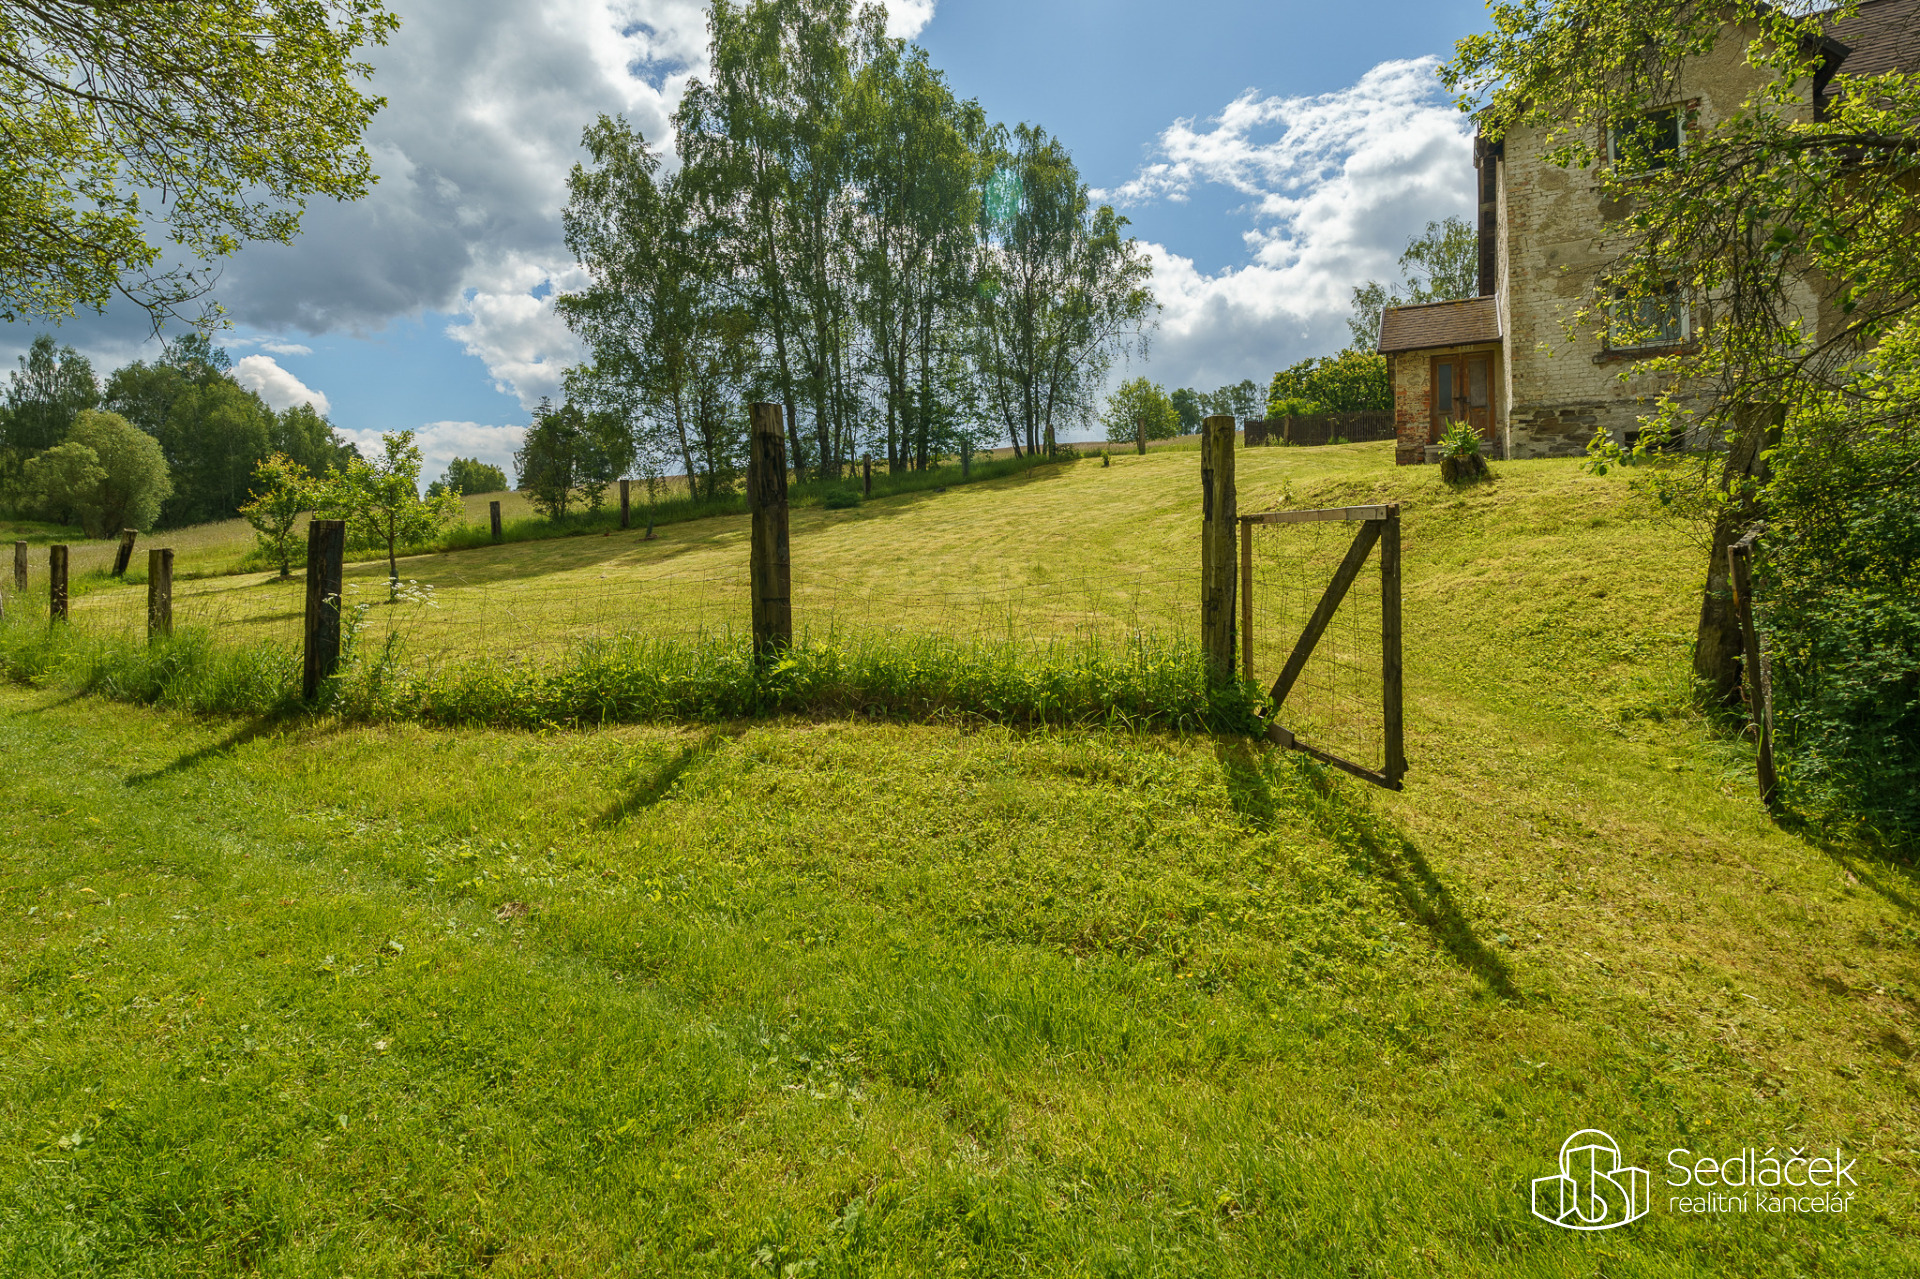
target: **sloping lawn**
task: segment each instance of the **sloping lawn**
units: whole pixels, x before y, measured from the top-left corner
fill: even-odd
[[[1915,1063],[1920,887],[1912,870],[1774,828],[1752,800],[1751,757],[1685,711],[1684,659],[1696,560],[1678,533],[1640,518],[1621,484],[1557,464],[1508,465],[1495,485],[1452,495],[1422,472],[1383,471],[1361,447],[1243,454],[1243,504],[1407,503],[1409,786],[1393,796],[1262,746],[1203,738],[834,721],[534,734],[187,720],[51,690],[0,690],[0,1025],[0,1254],[16,1274],[268,1274],[1907,1275],[1919,1271]],[[1668,1160],[1840,1150],[1857,1185],[1844,1213],[1680,1210]],[[1553,1173],[1563,1138],[1600,1127],[1651,1175],[1651,1211],[1623,1229],[1581,1235],[1529,1215],[1531,1180]],[[1134,541],[1114,514],[1110,557],[1161,536],[1169,519],[1137,494]],[[1192,458],[1134,459],[1144,476],[1186,485]],[[1120,460],[1069,469],[1071,483],[1128,482]],[[1050,482],[1091,522],[1097,493]]]

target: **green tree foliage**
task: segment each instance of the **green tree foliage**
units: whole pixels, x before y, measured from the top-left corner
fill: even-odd
[[[674,122],[679,165],[663,178],[658,155],[620,119],[603,119],[585,132],[590,161],[571,175],[566,235],[591,284],[557,304],[593,355],[568,383],[568,398],[600,405],[633,421],[640,457],[682,472],[695,493],[729,483],[747,401],[776,399],[785,408],[790,462],[797,474],[836,475],[867,450],[908,468],[1003,437],[1022,450],[1050,447],[1061,427],[1091,420],[1111,359],[1139,346],[1153,310],[1145,258],[1111,209],[1094,209],[1063,146],[1036,128],[992,129],[975,103],[959,101],[923,52],[885,36],[883,13],[842,0],[721,0],[712,10],[711,78],[690,85]]]
[[[1268,390],[1264,416],[1271,418],[1315,412],[1381,411],[1391,409],[1391,390],[1386,357],[1351,347],[1337,356],[1308,358],[1274,374]]]
[[[1920,381],[1894,373],[1920,306],[1920,182],[1920,74],[1828,75],[1832,32],[1844,40],[1858,0],[1827,9],[1739,0],[1525,0],[1498,6],[1493,31],[1462,42],[1443,74],[1493,139],[1521,126],[1538,131],[1552,162],[1590,173],[1605,206],[1619,211],[1584,306],[1570,322],[1601,333],[1615,309],[1678,294],[1693,313],[1692,342],[1638,368],[1675,388],[1641,446],[1688,428],[1728,446],[1661,472],[1658,488],[1674,509],[1697,513],[1710,536],[1693,669],[1714,706],[1737,705],[1742,646],[1728,586],[1725,549],[1753,520],[1772,514],[1778,451],[1767,447],[1777,426],[1826,442],[1813,452],[1839,467],[1874,473],[1882,425],[1920,415]],[[1714,119],[1684,116],[1685,146],[1657,151],[1654,132],[1628,126],[1679,100],[1685,62],[1716,50],[1747,64],[1753,88],[1716,102]],[[1815,538],[1807,529],[1818,508],[1793,499],[1769,522],[1769,538],[1824,548],[1812,562],[1840,561],[1839,549],[1869,560],[1880,553],[1876,522],[1833,522],[1837,534]],[[1882,652],[1871,628],[1834,625],[1818,669],[1833,673]],[[1890,510],[1915,503],[1920,473],[1896,468],[1880,477]],[[1827,303],[1820,323],[1809,324],[1803,298],[1810,292]],[[1827,83],[1833,95],[1816,112],[1806,100],[1811,85]],[[1869,355],[1884,339],[1890,342],[1884,373]],[[1602,466],[1619,455],[1608,441],[1594,441]],[[1813,697],[1816,682],[1787,685],[1791,697]]]
[[[230,375],[230,357],[200,333],[191,333],[166,347],[163,357],[154,363],[135,362],[114,371],[107,381],[104,403],[158,439],[172,469],[176,492],[161,515],[164,524],[175,526],[232,518],[248,500],[255,469],[272,453],[281,452],[315,475],[344,466],[354,451],[322,416],[303,403],[277,414],[255,393],[240,386]]]
[[[1392,285],[1374,279],[1352,290],[1352,313],[1347,322],[1352,338],[1352,349],[1370,353],[1376,349],[1382,312],[1392,307],[1471,298],[1478,292],[1478,241],[1475,227],[1459,217],[1430,222],[1422,233],[1412,239],[1399,258],[1400,280]]]
[[[64,440],[80,412],[98,406],[101,396],[90,362],[71,347],[57,347],[51,335],[38,334],[10,377],[4,405],[0,407],[0,506],[20,500],[23,468],[28,459]]]
[[[1190,388],[1178,388],[1170,394],[1170,402],[1180,418],[1180,434],[1193,434],[1198,432],[1207,413],[1205,395]]]
[[[354,88],[372,69],[354,58],[359,47],[383,43],[395,24],[377,0],[152,0],[146,3],[108,3],[101,0],[5,0],[0,15],[0,193],[0,318],[63,317],[80,305],[101,309],[117,290],[161,318],[209,286],[208,262],[233,254],[245,241],[291,241],[307,196],[357,200],[374,180],[359,138],[380,101]],[[194,261],[164,265],[154,232]]]
[[[622,417],[609,410],[591,410],[571,401],[557,407],[543,399],[515,457],[519,490],[527,493],[536,508],[551,518],[564,518],[575,505],[595,512],[605,501],[607,486],[626,472],[633,462],[632,438]]]
[[[570,177],[572,197],[563,217],[569,245],[589,272],[589,288],[556,300],[560,312],[593,350],[594,362],[571,372],[569,399],[603,404],[635,427],[634,449],[658,472],[664,456],[678,465],[694,497],[731,485],[743,447],[738,406],[754,387],[754,321],[729,288],[727,237],[738,231],[707,215],[687,175],[657,181],[658,158],[622,120],[602,118],[584,137],[593,167],[577,166]],[[575,483],[557,471],[542,486],[555,513],[563,512]],[[530,456],[537,474],[546,475],[554,466],[537,452]]]
[[[1105,206],[1094,209],[1065,148],[1038,127],[1024,125],[992,131],[987,140],[988,189],[982,205],[977,349],[984,403],[1007,431],[1016,452],[1053,451],[1059,427],[1092,417],[1092,400],[1116,354],[1145,351],[1145,329],[1157,307],[1148,286],[1152,269],[1134,240],[1120,236],[1128,222]]]
[[[428,492],[430,497],[445,492],[460,496],[506,491],[508,487],[507,477],[501,468],[473,459],[455,457],[449,464],[444,478],[429,485]]]
[[[1181,417],[1172,400],[1161,386],[1144,377],[1137,377],[1123,382],[1108,399],[1102,418],[1108,442],[1133,443],[1144,425],[1145,438],[1151,441],[1172,438],[1181,433]]]
[[[316,494],[318,508],[328,517],[346,520],[349,536],[360,544],[383,548],[390,563],[389,603],[399,598],[398,547],[422,542],[445,525],[463,518],[464,509],[458,498],[448,494],[423,499],[418,486],[423,458],[411,431],[383,434],[382,455],[370,461],[356,454],[343,469],[330,472]]]
[[[255,530],[260,550],[279,567],[281,578],[288,578],[294,562],[304,562],[304,550],[296,533],[300,516],[313,508],[318,494],[314,478],[302,465],[281,453],[275,453],[260,463],[255,472],[255,485],[250,491],[251,501],[239,510]]]
[[[1758,568],[1760,619],[1769,636],[1783,781],[1796,807],[1920,841],[1920,586],[1920,413],[1920,325],[1909,321],[1892,332],[1845,390],[1811,398],[1788,417],[1780,444],[1771,451],[1771,478],[1763,493],[1768,518]]]
[[[125,528],[150,529],[172,488],[166,464],[157,442],[117,414],[85,410],[78,413],[67,440],[27,462],[26,483],[43,508],[63,522],[78,522],[90,538],[112,537]]]

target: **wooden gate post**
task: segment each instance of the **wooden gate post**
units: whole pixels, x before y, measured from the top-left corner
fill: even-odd
[[[1398,787],[1406,771],[1402,685],[1401,533],[1398,504],[1387,504],[1380,535],[1382,614],[1383,727],[1384,743],[1383,774],[1391,786]]]
[[[1235,667],[1235,621],[1237,574],[1235,535],[1237,531],[1237,502],[1234,477],[1235,419],[1227,414],[1204,419],[1202,445],[1203,524],[1202,533],[1202,645],[1216,680],[1231,680]]]
[[[303,698],[311,702],[318,694],[321,684],[337,670],[342,636],[342,604],[345,521],[316,519],[310,522],[307,569],[303,682]]]
[[[1240,622],[1241,672],[1243,679],[1254,679],[1254,634],[1253,565],[1253,523],[1239,520],[1240,544],[1240,565],[1238,587],[1241,613]]]
[[[25,592],[28,587],[28,576],[29,544],[22,539],[14,543],[14,579],[16,591]]]
[[[870,453],[863,457],[863,497],[870,498],[872,491],[872,457]]]
[[[121,534],[112,573],[113,578],[123,579],[129,567],[137,537],[137,531],[132,529],[124,529]]]
[[[1138,454],[1144,456],[1146,452],[1146,441],[1144,416],[1136,417],[1136,442]]]
[[[619,527],[623,530],[630,529],[630,479],[623,478],[619,482],[620,514]]]
[[[501,541],[503,537],[501,502],[497,500],[492,500],[489,505],[492,540],[497,543]]]
[[[1729,566],[1734,603],[1743,640],[1742,685],[1747,697],[1750,719],[1758,731],[1757,781],[1763,803],[1772,808],[1778,781],[1772,751],[1772,715],[1769,674],[1753,619],[1751,592],[1752,548],[1760,530],[1756,526],[1728,547]]]
[[[963,440],[961,451],[962,479],[964,480],[970,477],[970,467],[972,448],[970,441]]]
[[[748,464],[747,491],[752,520],[750,565],[753,646],[756,656],[765,656],[791,645],[792,634],[786,452],[782,408],[779,404],[757,403],[750,406],[751,434]]]
[[[64,622],[69,621],[69,602],[68,579],[69,549],[64,545],[50,546],[49,557],[49,570],[50,574],[49,591],[50,620]]]
[[[148,579],[148,638],[150,644],[159,639],[170,637],[172,633],[172,584],[174,553],[171,548],[154,548],[149,550]]]

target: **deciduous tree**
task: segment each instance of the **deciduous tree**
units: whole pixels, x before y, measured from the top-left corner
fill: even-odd
[[[239,510],[255,530],[260,550],[279,566],[281,579],[289,578],[291,566],[305,554],[296,534],[300,517],[312,509],[318,495],[314,477],[299,463],[281,453],[274,453],[256,468],[250,502]]]
[[[358,90],[372,69],[355,58],[362,47],[384,43],[396,22],[375,0],[7,0],[0,9],[0,232],[0,318],[63,317],[81,306],[99,309],[118,291],[161,319],[209,287],[210,264],[250,241],[288,242],[296,234],[305,198],[358,199],[374,180],[360,135],[382,101]],[[174,245],[189,261],[167,262],[157,238]]]
[[[449,494],[423,499],[418,487],[423,458],[411,431],[382,434],[382,454],[371,461],[357,455],[349,459],[344,469],[330,473],[317,494],[319,508],[330,518],[345,519],[350,536],[361,543],[384,548],[390,562],[389,603],[399,599],[398,547],[424,541],[445,525],[460,519],[464,511],[459,499]]]
[[[46,508],[80,524],[89,537],[111,537],[126,528],[150,529],[172,489],[167,466],[157,442],[118,415],[84,409],[76,418],[67,440],[33,459],[27,465],[27,484]]]

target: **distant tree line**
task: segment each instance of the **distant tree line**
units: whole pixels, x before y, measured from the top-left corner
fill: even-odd
[[[123,509],[98,536],[118,533],[120,519],[132,527],[172,527],[234,517],[248,500],[255,471],[270,455],[281,454],[313,473],[344,465],[355,451],[312,406],[301,404],[277,413],[231,377],[229,356],[202,334],[194,333],[167,345],[159,360],[134,362],[112,372],[102,385],[86,357],[44,334],[37,337],[11,376],[0,409],[0,509],[81,525]],[[132,484],[135,470],[144,477],[122,505],[89,493],[95,470],[121,476],[114,484]],[[107,458],[108,440],[127,442],[123,427],[137,432],[155,445],[158,466],[132,463],[133,454],[115,444]]]
[[[1037,126],[991,124],[977,102],[959,100],[923,50],[885,36],[883,10],[842,0],[718,0],[711,13],[711,77],[691,83],[674,118],[674,164],[621,118],[601,117],[583,136],[590,160],[572,172],[564,232],[590,283],[556,303],[592,356],[567,376],[565,403],[542,407],[519,462],[521,483],[547,489],[546,505],[592,499],[594,478],[622,451],[608,444],[606,429],[632,441],[625,463],[649,475],[680,472],[695,495],[727,486],[743,464],[747,403],[761,399],[784,405],[795,474],[835,478],[867,452],[900,470],[1000,442],[1020,453],[1050,452],[1065,431],[1094,421],[1111,361],[1143,347],[1154,310],[1148,259],[1111,208],[1094,206],[1065,147]]]

